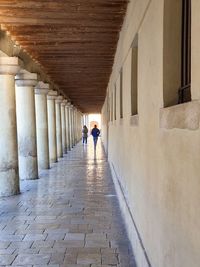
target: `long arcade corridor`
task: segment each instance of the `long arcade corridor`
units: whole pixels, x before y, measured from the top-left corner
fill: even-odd
[[[89,139],[89,144],[83,146],[81,142],[63,158],[50,169],[42,172],[39,180],[22,181],[21,194],[0,200],[0,266],[47,266],[56,267],[60,266],[71,267],[106,267],[110,266],[131,267],[135,267],[134,260],[121,216],[118,203],[107,160],[100,142],[98,144],[96,154],[94,154],[92,139]]]

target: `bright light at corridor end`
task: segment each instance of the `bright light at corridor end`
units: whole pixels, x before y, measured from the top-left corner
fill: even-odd
[[[85,121],[84,123],[88,128],[90,130],[95,126],[93,125],[97,125],[97,128],[101,129],[101,114],[89,114],[85,116]]]

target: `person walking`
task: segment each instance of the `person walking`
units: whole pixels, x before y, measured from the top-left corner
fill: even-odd
[[[87,144],[88,130],[87,126],[85,125],[84,125],[82,130],[83,144],[85,144],[83,143]]]
[[[97,127],[97,125],[94,125],[94,127],[91,132],[91,133],[93,137],[94,145],[94,149],[96,149],[96,147],[99,135],[100,135],[100,131]]]

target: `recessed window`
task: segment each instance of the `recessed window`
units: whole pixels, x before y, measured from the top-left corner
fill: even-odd
[[[109,123],[110,119],[110,100],[108,96],[106,98],[107,108],[106,112],[107,114],[106,113],[108,120]]]
[[[191,0],[183,0],[182,3],[182,41],[181,54],[182,52],[181,59],[182,59],[181,64],[181,87],[179,90],[179,103],[183,103],[186,102],[191,101]]]
[[[164,38],[163,49],[164,53],[163,68],[163,88],[164,106],[166,107],[186,102],[191,101],[191,0],[165,0],[164,13]]]
[[[111,94],[110,103],[110,121],[113,121],[113,93]]]
[[[138,114],[138,99],[137,101],[138,95],[138,34],[134,40],[132,47],[131,62],[131,114],[132,116]]]
[[[120,118],[123,118],[123,67],[120,72]]]

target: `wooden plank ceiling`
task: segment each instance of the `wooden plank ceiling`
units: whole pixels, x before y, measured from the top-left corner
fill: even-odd
[[[111,72],[118,39],[123,20],[126,10],[127,0],[34,0],[0,0],[0,23],[4,25],[19,44],[41,64],[51,78],[82,112],[91,113],[100,111],[105,98],[106,90]]]

